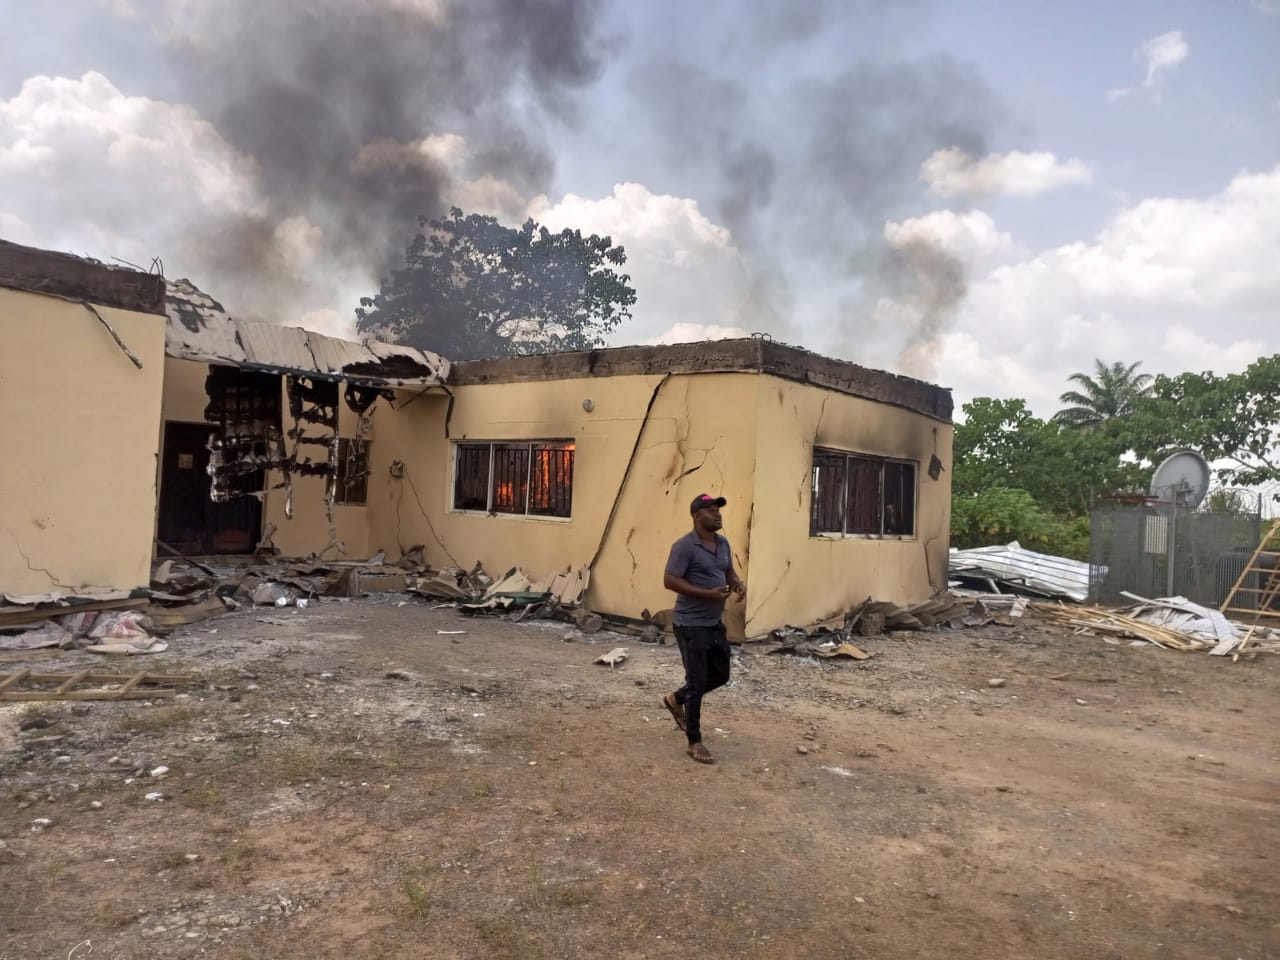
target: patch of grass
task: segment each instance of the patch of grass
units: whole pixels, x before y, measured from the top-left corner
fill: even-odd
[[[224,802],[224,796],[219,786],[215,783],[207,782],[183,792],[180,796],[180,800],[187,806],[193,809],[205,811],[222,806]]]
[[[495,917],[486,917],[475,922],[478,936],[488,949],[486,955],[494,960],[541,960],[547,956],[544,946],[529,932],[513,920]]]
[[[422,920],[429,918],[436,904],[440,886],[442,879],[434,866],[425,860],[421,860],[416,865],[405,870],[401,882],[401,888],[406,902],[402,905],[405,914],[409,919]]]
[[[93,915],[93,921],[95,925],[108,929],[119,929],[130,925],[138,920],[138,915],[136,911],[130,908],[124,902],[113,900],[106,900],[98,903]]]
[[[205,714],[202,709],[192,706],[166,706],[132,711],[117,718],[112,725],[113,729],[118,732],[142,735],[157,735],[183,729],[198,721]]]
[[[478,799],[487,799],[493,797],[495,790],[493,784],[487,781],[483,781],[475,785],[473,789],[473,796]]]
[[[556,890],[552,897],[552,901],[559,907],[566,908],[589,905],[594,902],[600,892],[600,885],[594,880],[580,880],[567,883]]]

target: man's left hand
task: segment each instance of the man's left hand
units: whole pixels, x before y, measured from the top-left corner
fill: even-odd
[[[745,582],[740,580],[731,586],[733,591],[739,601],[743,600],[745,598],[746,590]]]

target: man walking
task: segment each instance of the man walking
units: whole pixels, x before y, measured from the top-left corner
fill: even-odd
[[[717,532],[723,527],[720,510],[727,503],[724,498],[701,494],[690,504],[694,529],[673,544],[664,574],[664,587],[678,594],[674,610],[674,628],[685,671],[685,683],[679,690],[664,696],[663,702],[687,736],[689,756],[699,763],[711,764],[716,761],[702,743],[700,722],[702,697],[728,681],[730,672],[730,648],[722,618],[726,601],[731,592],[741,599],[745,596],[745,585],[734,569],[729,541]]]

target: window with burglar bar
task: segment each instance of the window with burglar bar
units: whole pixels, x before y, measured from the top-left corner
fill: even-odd
[[[368,441],[356,438],[338,438],[335,503],[350,505],[363,505],[367,503],[367,490],[369,471],[369,446]]]
[[[831,450],[817,449],[813,457],[810,536],[848,535],[874,537],[913,537],[915,533],[917,463],[910,461],[901,461]]]
[[[524,516],[569,518],[571,514],[575,444],[571,441],[520,441],[512,442],[458,443],[455,447],[455,467],[452,505],[454,510]]]

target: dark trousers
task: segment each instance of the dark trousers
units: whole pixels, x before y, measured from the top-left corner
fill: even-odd
[[[730,648],[724,624],[711,626],[674,626],[674,632],[685,670],[685,683],[673,696],[683,706],[686,719],[686,730],[689,743],[699,743],[702,738],[700,723],[701,702],[704,695],[726,683],[730,676]]]

